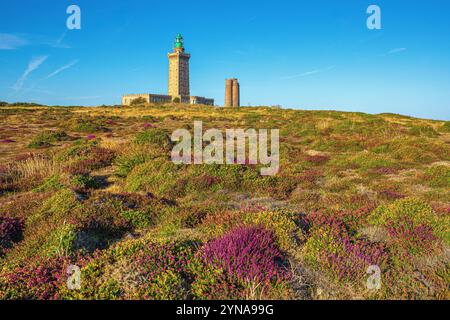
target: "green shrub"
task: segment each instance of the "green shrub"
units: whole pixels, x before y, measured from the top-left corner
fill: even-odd
[[[150,128],[137,134],[134,141],[138,145],[152,145],[156,146],[160,148],[167,149],[171,147],[172,143],[170,137],[166,131],[161,129],[154,128]]]
[[[444,188],[450,189],[450,167],[448,166],[432,166],[428,168],[427,168],[424,175],[425,175],[425,180],[428,182],[431,187]]]
[[[80,139],[74,142],[69,148],[64,149],[57,153],[56,158],[58,161],[65,162],[72,159],[86,159],[90,155],[91,151],[98,143],[97,141]]]
[[[295,234],[297,229],[296,225],[294,221],[294,215],[292,212],[284,211],[273,211],[253,212],[249,211],[249,212],[244,213],[243,218],[244,225],[255,226],[262,226],[269,230],[273,231],[276,237],[277,241],[277,245],[283,250],[287,250],[295,248],[296,241],[295,240]]]
[[[49,197],[44,198],[40,195],[44,201],[40,201],[42,205],[31,206],[19,210],[28,210],[26,214],[24,238],[8,255],[8,259],[14,263],[27,263],[43,256],[52,256],[69,254],[73,252],[73,248],[72,244],[75,236],[75,227],[73,223],[73,213],[79,205],[76,195],[70,189],[61,189]]]
[[[436,215],[431,206],[422,200],[415,198],[405,198],[386,205],[382,205],[375,210],[369,217],[369,222],[375,225],[391,228],[402,229],[412,229],[418,227],[428,227],[432,229],[434,236],[443,240],[447,243],[450,243],[450,217],[444,217],[442,218]]]
[[[91,119],[78,119],[74,121],[73,121],[71,126],[74,131],[84,133],[93,133],[101,131],[107,131],[109,130],[100,123],[95,120]]]
[[[161,244],[149,242],[148,239],[124,242],[99,253],[82,268],[81,277],[82,289],[63,292],[64,298],[75,299],[166,299],[186,299],[192,275],[186,266],[193,258],[195,247],[192,243],[165,243]]]
[[[31,142],[28,145],[29,148],[38,148],[51,146],[53,142],[54,143],[60,141],[66,140],[68,138],[67,134],[63,131],[43,131],[33,138]]]
[[[450,148],[442,141],[423,137],[413,138],[408,138],[397,138],[389,143],[390,155],[393,158],[405,163],[414,164],[418,163],[421,164],[426,164],[438,161],[446,160],[450,159]]]
[[[135,167],[126,178],[125,183],[125,189],[129,192],[135,192],[139,191],[150,192],[156,196],[165,197],[173,197],[179,195],[179,188],[184,186],[179,185],[178,180],[180,177],[180,167],[165,159],[155,159],[155,160],[144,163]]]
[[[140,210],[127,210],[122,213],[123,217],[129,221],[134,227],[139,228],[147,228],[152,226],[155,225],[155,216],[150,212],[148,212]]]
[[[58,257],[68,256],[74,252],[74,245],[76,237],[76,231],[74,225],[64,222],[61,226],[57,227],[54,231],[50,233],[46,242],[42,247],[42,251],[46,256],[51,257],[57,256]]]
[[[428,126],[414,126],[409,129],[409,134],[416,136],[436,137],[439,136],[438,132],[435,131],[432,127]]]
[[[242,284],[227,276],[223,270],[210,265],[205,265],[198,260],[200,259],[193,259],[189,266],[192,270],[191,272],[195,275],[195,279],[191,286],[191,292],[195,300],[231,300],[236,299],[241,300],[245,299],[245,288]]]
[[[61,177],[58,175],[52,175],[44,180],[43,183],[38,186],[32,191],[37,192],[46,192],[62,190],[60,189],[64,188],[64,185],[61,181]]]
[[[446,133],[450,133],[450,121],[446,121],[439,129],[440,132]]]
[[[123,154],[118,156],[115,161],[116,167],[115,174],[120,177],[124,178],[125,177],[137,166],[146,162],[147,161],[151,159],[149,154],[143,153],[136,153],[128,154],[130,153],[126,154]]]
[[[361,153],[355,157],[351,160],[351,162],[359,167],[359,168],[368,170],[369,169],[375,169],[380,168],[393,167],[395,166],[395,162],[389,159],[388,157],[384,156],[380,156],[376,154],[368,153]]]
[[[76,196],[74,192],[69,189],[62,189],[58,191],[45,201],[37,212],[28,216],[26,222],[28,226],[32,226],[39,221],[49,218],[56,219],[63,218],[73,209],[79,204]]]
[[[383,270],[387,268],[389,258],[384,246],[381,244],[373,242],[363,238],[358,238],[347,232],[343,226],[335,224],[316,227],[312,228],[311,233],[303,248],[304,259],[311,267],[322,272],[334,281],[348,284],[349,282],[355,287],[361,287],[366,279],[367,268],[371,265],[377,265]]]
[[[216,191],[220,189],[227,189],[235,191],[237,190],[241,190],[243,185],[243,179],[250,170],[248,166],[236,165],[205,164],[201,164],[201,165],[188,166],[188,181],[189,185],[188,187],[190,191],[210,189],[211,191]],[[252,177],[256,177],[254,174]]]
[[[99,182],[95,180],[92,176],[84,174],[76,174],[71,177],[70,181],[70,185],[77,190],[94,189],[99,187]]]

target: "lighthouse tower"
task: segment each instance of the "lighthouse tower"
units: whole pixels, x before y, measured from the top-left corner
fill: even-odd
[[[176,37],[174,45],[173,52],[168,54],[169,64],[168,95],[148,93],[138,94],[128,94],[122,96],[122,105],[129,106],[137,99],[143,100],[148,104],[162,104],[179,102],[177,103],[196,105],[207,105],[214,106],[214,99],[208,98],[201,96],[190,96],[190,87],[189,66],[190,54],[185,53],[183,38],[180,33]]]
[[[168,91],[168,95],[174,98],[178,97],[182,101],[189,98],[190,94],[189,75],[189,66],[190,54],[186,53],[184,47],[183,38],[180,33],[176,37],[173,52],[168,54],[169,62],[169,76]]]

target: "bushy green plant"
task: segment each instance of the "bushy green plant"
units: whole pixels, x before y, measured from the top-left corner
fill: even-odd
[[[231,165],[209,164],[202,164],[188,167],[188,181],[189,185],[188,188],[192,191],[209,189],[215,191],[220,189],[239,190],[243,188],[243,180],[246,176],[246,173],[251,170],[245,166],[239,165]]]
[[[424,174],[425,178],[425,179],[429,184],[431,187],[440,188],[445,188],[450,189],[450,167],[448,166],[440,166],[436,165],[430,167],[426,169]]]
[[[143,152],[141,153],[123,154],[118,156],[115,161],[116,167],[115,174],[120,177],[124,178],[125,177],[137,166],[144,163],[152,158],[149,157],[151,156],[146,153]]]
[[[245,299],[245,288],[243,284],[228,276],[222,269],[209,265],[205,264],[199,259],[193,259],[189,265],[192,271],[191,271],[195,276],[195,280],[191,286],[191,292],[195,300],[208,300],[212,299],[222,300]]]
[[[105,127],[101,124],[94,120],[90,120],[80,119],[80,120],[73,122],[72,127],[73,130],[77,132],[88,133],[93,133],[101,131],[107,131],[107,128]]]
[[[122,243],[98,254],[85,265],[82,270],[82,280],[83,286],[79,292],[65,292],[68,297],[78,299],[143,299],[147,300],[160,299],[187,299],[190,276],[190,272],[188,268],[189,261],[193,259],[195,248],[193,243],[176,242],[159,244],[144,240]]]
[[[72,176],[70,180],[70,184],[74,189],[79,190],[94,189],[99,187],[99,183],[91,176],[87,174],[77,174],[73,176]]]
[[[154,159],[156,160],[149,161],[135,167],[126,178],[125,183],[125,187],[128,192],[135,192],[139,191],[150,192],[157,196],[173,198],[180,194],[180,190],[183,186],[178,184],[179,175],[180,171],[180,167],[165,159]]]
[[[428,126],[412,126],[409,130],[409,134],[416,136],[436,137],[437,136],[439,135],[432,127]]]
[[[389,159],[388,157],[384,156],[380,156],[376,154],[366,153],[361,153],[355,157],[351,160],[351,163],[354,164],[360,168],[365,170],[372,169],[380,168],[393,167],[395,166],[395,162]]]
[[[38,186],[32,191],[37,192],[52,192],[60,190],[65,187],[64,186],[64,185],[61,181],[61,177],[58,175],[53,175],[49,177],[48,177]]]
[[[413,164],[417,163],[424,164],[428,164],[437,161],[444,161],[450,159],[450,149],[441,141],[424,137],[412,137],[406,138],[396,138],[389,143],[390,156],[394,159],[397,159],[404,163]]]
[[[65,140],[68,138],[67,134],[63,131],[43,131],[34,137],[28,145],[29,148],[35,148],[46,147],[51,146],[52,143]]]
[[[446,121],[440,128],[439,126],[439,131],[442,132],[446,133],[450,133],[450,121]]]
[[[262,226],[274,232],[278,246],[284,250],[289,250],[295,248],[295,233],[297,228],[294,219],[294,213],[285,210],[271,211],[259,211],[253,212],[250,210],[243,214],[243,224],[251,226]]]
[[[372,265],[377,265],[383,270],[387,267],[388,257],[386,250],[382,244],[372,242],[366,239],[356,237],[349,233],[343,225],[333,224],[335,225],[315,227],[310,231],[310,235],[303,249],[305,261],[314,268],[324,273],[332,279],[339,282],[349,282],[356,286],[360,287],[364,284],[367,268]]]
[[[39,221],[49,218],[54,219],[64,218],[67,214],[79,204],[76,196],[72,190],[68,189],[61,189],[55,193],[43,203],[40,209],[35,213],[28,216],[26,222],[28,226],[32,226]]]
[[[72,159],[84,159],[88,157],[93,147],[97,146],[98,142],[94,140],[88,140],[80,139],[73,142],[71,146],[62,150],[57,153],[56,158],[58,161],[65,162]]]
[[[450,243],[450,217],[438,217],[430,205],[419,199],[415,198],[405,198],[386,205],[382,205],[372,212],[369,218],[370,223],[388,228],[402,229],[406,228],[411,229],[422,226],[431,228],[433,235],[443,240],[447,243]]]
[[[149,128],[137,134],[135,138],[134,142],[139,145],[153,145],[159,147],[163,149],[167,149],[171,147],[172,143],[170,138],[168,134],[165,130],[156,128]]]
[[[68,256],[74,252],[74,245],[76,237],[76,231],[75,226],[71,224],[64,221],[63,224],[50,233],[46,242],[42,247],[42,251],[46,256],[51,257],[59,257]]]
[[[141,210],[127,210],[122,213],[122,214],[124,218],[131,222],[132,225],[137,228],[147,228],[153,226],[155,223],[155,215],[150,212],[145,211]]]

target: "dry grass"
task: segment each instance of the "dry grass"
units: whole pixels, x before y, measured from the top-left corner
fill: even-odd
[[[24,160],[14,162],[7,164],[7,167],[12,174],[12,178],[16,181],[24,179],[27,179],[38,176],[45,177],[53,175],[61,172],[61,163],[59,163],[52,158],[42,155],[35,155],[31,157]]]

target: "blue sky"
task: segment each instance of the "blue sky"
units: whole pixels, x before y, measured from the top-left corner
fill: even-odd
[[[236,77],[240,79],[242,105],[281,105],[285,107],[303,109],[328,109],[374,113],[391,112],[427,118],[450,120],[450,2],[446,0],[407,0],[369,1],[360,0],[268,1],[263,0],[191,1],[117,0],[113,1],[91,0],[0,0],[0,101],[30,101],[53,105],[85,105],[118,104],[123,93],[167,93],[167,54],[172,48],[175,35],[180,32],[184,36],[186,49],[191,55],[191,94],[215,98],[217,104],[223,104],[225,78]],[[382,14],[382,30],[368,30],[366,8],[371,4],[379,4]],[[81,30],[66,30],[67,6],[75,4],[81,7]]]

